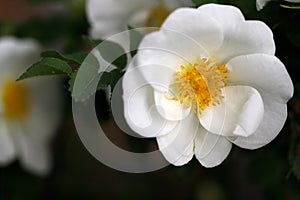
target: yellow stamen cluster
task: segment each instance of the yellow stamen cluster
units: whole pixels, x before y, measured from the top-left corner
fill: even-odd
[[[13,80],[9,80],[4,83],[2,93],[2,98],[4,113],[4,117],[8,119],[19,119],[27,115],[29,109],[28,105],[29,105],[28,91],[26,85],[23,83],[18,83]]]
[[[151,10],[147,18],[145,25],[148,27],[161,27],[161,26],[166,18],[167,18],[170,13],[170,9],[169,11],[162,3],[159,3],[155,8]]]
[[[180,101],[180,103],[184,104],[186,108],[193,107],[194,112],[198,111],[200,115],[206,108],[210,106],[219,104],[221,99],[223,98],[221,89],[227,84],[226,80],[228,77],[228,71],[225,64],[219,65],[215,60],[203,58],[198,61],[194,64],[190,64],[186,66],[180,66],[181,70],[175,74],[174,82],[175,90],[177,94],[176,100]]]

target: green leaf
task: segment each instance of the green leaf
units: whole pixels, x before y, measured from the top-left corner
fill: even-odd
[[[95,40],[90,38],[86,36],[82,36],[85,41],[93,47],[96,47],[97,49],[100,53],[103,59],[107,61],[109,63],[114,65],[121,70],[123,70],[127,65],[127,55],[122,47],[118,44],[114,42],[106,40]]]
[[[114,65],[121,70],[123,70],[127,65],[127,55],[122,47],[118,44],[117,43],[106,40],[101,43],[101,44],[97,46],[97,48],[99,51],[104,60],[105,60],[109,63],[113,64]]]
[[[97,89],[97,90],[106,89],[110,84],[111,80],[111,76],[110,72],[102,72],[101,77],[98,84]]]
[[[71,64],[77,65],[81,65],[84,60],[88,54],[88,52],[80,52],[72,54],[66,55],[64,55],[54,50],[49,50],[41,53],[41,57],[55,58],[60,59],[67,62]]]
[[[103,72],[99,81],[97,88],[97,90],[105,89],[110,85],[112,89],[113,91],[113,89],[121,77],[122,77],[123,73],[119,71],[121,70],[115,69],[109,72]]]
[[[70,80],[68,81],[69,87],[68,89],[72,94],[73,90],[73,89],[75,81],[78,71],[77,69],[76,71],[74,71],[70,77]]]
[[[115,86],[120,79],[123,75],[125,73],[123,73],[118,70],[112,70],[111,73],[111,80],[110,84],[112,89],[113,90]]]
[[[92,39],[89,37],[85,35],[82,36],[82,37],[85,42],[86,42],[93,47],[97,47],[102,41],[103,43],[103,40],[99,39],[98,40]]]
[[[73,61],[79,64],[80,66],[85,59],[89,53],[84,51],[81,52],[79,52],[71,54],[66,55],[66,58],[70,60],[71,61]]]
[[[130,26],[128,26],[129,33],[130,37],[130,49],[131,57],[134,57],[136,55],[137,51],[138,48],[141,41],[143,37],[143,34],[139,32],[135,29],[134,29]]]
[[[72,96],[75,100],[76,101],[84,101],[87,99],[96,92],[100,76],[98,70],[99,72],[99,63],[97,59],[94,55],[90,53],[82,64],[78,70],[77,76],[76,77],[76,81],[72,84],[74,84],[74,86],[72,90]]]
[[[29,68],[28,68],[26,72],[21,75],[17,80],[18,81],[33,77],[40,76],[60,75],[70,75],[72,72],[72,70],[70,66],[64,61],[59,59],[53,58],[43,58],[42,60],[34,64]]]

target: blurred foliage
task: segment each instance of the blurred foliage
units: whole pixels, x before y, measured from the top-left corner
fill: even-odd
[[[48,177],[43,178],[33,177],[22,170],[17,161],[7,167],[0,168],[0,199],[93,199],[110,198],[133,199],[210,199],[214,200],[233,199],[300,199],[300,126],[299,122],[300,114],[299,78],[300,34],[300,10],[287,8],[281,5],[292,5],[280,0],[270,1],[262,11],[256,11],[256,0],[194,0],[195,5],[199,6],[208,3],[218,3],[239,6],[247,20],[262,20],[272,29],[277,48],[276,55],[285,65],[291,76],[295,86],[294,98],[288,103],[289,116],[284,128],[277,138],[268,145],[258,150],[252,151],[234,148],[230,155],[222,165],[212,169],[204,169],[195,158],[189,164],[182,167],[169,166],[159,171],[145,174],[128,174],[116,171],[101,164],[91,156],[83,146],[75,131],[70,114],[66,116],[66,121],[61,128],[53,142],[54,170]],[[41,60],[37,63],[27,72],[27,76],[56,73],[68,77],[66,87],[71,91],[79,68],[90,49],[97,46],[102,40],[93,40],[83,35],[88,35],[89,27],[85,15],[84,0],[26,0],[33,6],[47,2],[62,4],[63,11],[46,17],[32,16],[27,22],[1,21],[0,26],[0,36],[13,35],[23,38],[28,37],[37,39],[47,50],[41,54]],[[123,74],[127,61],[123,48],[114,43],[107,43],[106,48],[114,49],[116,55],[122,54],[114,63],[118,67],[110,72],[104,72],[98,86],[98,90],[105,89],[108,85],[113,86]],[[155,148],[153,141],[144,140],[140,146],[128,136],[125,137],[126,145],[119,141],[125,136],[120,130],[112,131],[108,137],[120,146],[133,145],[139,150],[145,151]],[[104,93],[100,91],[97,97],[97,113],[103,113],[108,107]],[[116,125],[110,120],[102,121],[108,130],[115,130]],[[71,97],[67,94],[66,113],[71,113]],[[132,57],[140,40],[131,43]],[[132,38],[140,37],[138,32],[132,32]],[[106,55],[105,58],[110,61],[112,55]]]

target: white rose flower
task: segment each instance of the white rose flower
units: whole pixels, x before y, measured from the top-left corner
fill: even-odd
[[[87,0],[87,16],[90,23],[92,27],[91,34],[93,38],[105,38],[117,33],[127,30],[127,26],[130,25],[136,27],[157,27],[161,25],[164,20],[169,14],[173,10],[179,7],[188,6],[194,6],[191,0]]]
[[[124,115],[129,126],[136,132],[145,137],[156,137],[159,148],[166,160],[177,166],[185,164],[191,160],[194,155],[204,167],[213,167],[219,165],[228,155],[233,144],[246,149],[257,149],[271,142],[278,134],[284,125],[287,115],[287,101],[293,96],[293,85],[284,65],[274,56],[275,48],[272,32],[262,21],[246,21],[238,8],[231,6],[208,4],[195,9],[191,8],[180,8],[173,12],[166,20],[159,31],[148,34],[141,42],[138,53],[129,66],[123,80]]]
[[[14,81],[35,61],[39,58],[40,48],[33,40],[20,40],[10,37],[0,38],[0,165],[5,166],[9,164],[17,158],[25,169],[37,175],[45,175],[49,172],[51,165],[50,151],[49,146],[54,132],[58,125],[60,114],[60,104],[61,92],[59,89],[59,81],[47,78],[35,78],[28,80],[17,82]]]
[[[272,0],[256,0],[256,6],[257,10],[259,10],[263,9],[263,8],[267,3],[271,1]],[[285,1],[293,3],[300,3],[300,0],[283,0]]]

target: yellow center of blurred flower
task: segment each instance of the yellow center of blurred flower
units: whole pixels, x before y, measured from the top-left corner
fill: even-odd
[[[163,23],[166,18],[167,18],[170,13],[170,11],[161,3],[153,9],[151,10],[147,18],[146,23],[145,22],[146,27],[160,27]]]
[[[16,82],[13,80],[8,80],[4,83],[2,93],[2,98],[4,113],[4,117],[8,119],[19,119],[26,116],[28,112],[29,108],[28,107],[29,103],[28,92],[26,85],[23,83]]]
[[[175,90],[177,94],[177,98],[173,98],[168,100],[176,100],[185,105],[186,108],[193,107],[194,112],[198,111],[200,115],[204,109],[210,106],[219,104],[221,99],[224,98],[221,89],[227,85],[226,81],[228,77],[228,71],[225,65],[226,64],[220,65],[215,61],[210,59],[203,58],[198,61],[192,65],[192,64],[185,66],[180,66],[181,70],[175,74],[174,82]]]

